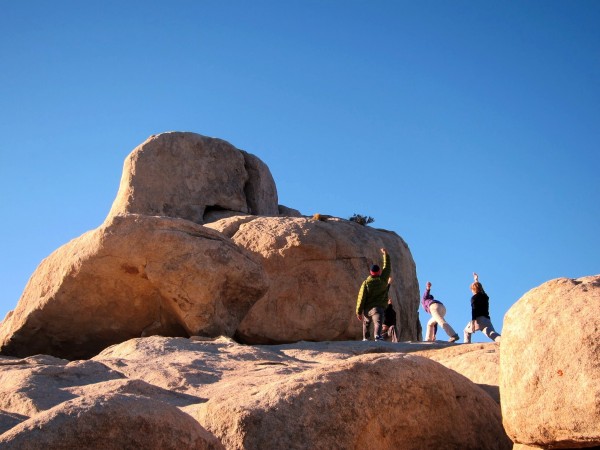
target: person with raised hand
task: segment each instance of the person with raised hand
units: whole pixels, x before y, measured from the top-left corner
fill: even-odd
[[[432,283],[428,281],[426,285],[426,289],[422,297],[421,302],[424,309],[431,317],[427,324],[426,341],[434,341],[438,324],[446,332],[449,337],[449,342],[453,342],[458,341],[459,337],[450,324],[445,319],[446,309],[442,302],[434,298],[431,292]]]
[[[361,285],[358,295],[356,307],[356,315],[358,319],[363,322],[363,341],[369,340],[370,326],[372,322],[374,326],[373,332],[375,341],[383,341],[382,330],[382,323],[384,315],[384,310],[387,304],[388,298],[388,281],[391,271],[391,264],[389,255],[385,248],[380,248],[383,255],[383,268],[376,264],[370,266],[370,275],[365,279]]]
[[[477,331],[481,331],[490,339],[496,342],[500,342],[501,338],[500,334],[496,332],[492,324],[489,312],[489,298],[479,280],[478,273],[473,273],[474,280],[470,287],[473,296],[471,298],[471,320],[464,329],[464,343],[471,343],[471,335]]]

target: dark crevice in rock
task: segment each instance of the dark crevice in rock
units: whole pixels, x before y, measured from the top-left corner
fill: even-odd
[[[247,214],[240,211],[236,211],[222,207],[218,205],[207,205],[205,208],[202,222],[205,224],[217,221],[221,219],[243,214]]]

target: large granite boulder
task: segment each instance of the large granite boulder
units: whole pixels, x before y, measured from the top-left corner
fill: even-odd
[[[511,439],[520,444],[550,448],[567,448],[600,446],[600,327],[597,320],[600,315],[600,275],[575,279],[562,278],[549,281],[526,293],[505,315],[502,340],[500,347],[500,388],[504,426]]]
[[[498,405],[482,391],[461,375],[425,358],[409,355],[365,354],[331,365],[322,366],[276,380],[239,388],[234,398],[225,391],[216,393],[205,403],[196,406],[190,413],[211,432],[217,436],[228,449],[348,449],[352,448],[401,449],[455,448],[466,449],[511,449],[512,444],[503,431]]]
[[[254,302],[262,297],[268,286],[262,267],[252,254],[236,245],[219,233],[186,220],[163,217],[127,215],[115,217],[96,230],[91,231],[61,247],[42,262],[29,281],[15,310],[8,315],[0,329],[0,344],[4,355],[24,356],[44,353],[71,359],[90,357],[110,345],[143,335],[159,334],[169,336],[203,335],[207,336],[232,335]]]
[[[370,265],[375,262],[381,264],[380,247],[386,247],[391,257],[393,282],[390,292],[396,311],[400,340],[417,340],[419,295],[415,264],[407,244],[395,233],[363,226],[350,221],[333,218],[324,221],[291,217],[254,217],[246,216],[220,220],[206,225],[225,234],[237,245],[250,251],[260,258],[269,279],[270,288],[264,297],[254,304],[237,329],[236,337],[243,342],[269,344],[305,340],[316,341],[362,339],[362,326],[355,316],[356,299],[361,282],[368,276]]]
[[[225,212],[246,213],[261,215],[279,215],[276,186],[269,169],[258,157],[237,149],[226,141],[187,132],[170,132],[152,136],[134,150],[125,160],[120,187],[109,216],[121,215],[130,213],[183,218],[200,224],[212,220],[211,215]]]
[[[25,358],[0,357],[0,434],[1,448],[184,448],[287,448],[370,448],[369,443],[377,442],[376,448],[433,448],[498,449],[511,448],[501,425],[500,407],[467,378],[432,361],[405,353],[448,348],[448,343],[404,343],[350,341],[306,342],[273,346],[243,346],[228,338],[170,338],[153,336],[134,339],[109,347],[89,361],[68,361],[41,355]]]

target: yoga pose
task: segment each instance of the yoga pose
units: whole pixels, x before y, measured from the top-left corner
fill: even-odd
[[[485,292],[482,285],[479,281],[477,273],[473,273],[474,281],[470,287],[473,294],[471,298],[472,319],[467,325],[464,330],[464,343],[471,343],[471,335],[477,331],[481,331],[490,339],[496,342],[500,342],[502,336],[496,332],[491,322],[489,311],[489,297]]]
[[[460,338],[451,326],[445,321],[446,310],[445,306],[430,293],[432,284],[428,281],[426,285],[426,289],[422,298],[422,305],[425,311],[431,315],[431,317],[427,324],[426,341],[434,341],[436,333],[436,326],[439,325],[442,327],[449,337],[449,342],[455,342]]]

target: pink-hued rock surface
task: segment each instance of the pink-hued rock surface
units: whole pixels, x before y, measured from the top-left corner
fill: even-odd
[[[449,346],[444,348],[414,353],[434,360],[466,377],[476,384],[492,397],[498,403],[500,403],[499,382],[499,362],[500,352],[498,343],[473,343],[473,344]]]
[[[474,449],[511,449],[511,443],[503,431],[499,406],[482,390],[467,378],[425,357],[409,355],[417,350],[424,354],[450,347],[448,343],[403,343],[350,341],[306,342],[274,346],[243,346],[228,338],[172,338],[153,336],[130,340],[108,348],[91,360],[73,362],[43,355],[23,359],[0,357],[0,423],[4,428],[0,438],[0,448],[74,448],[79,443],[87,448],[209,448],[246,449],[283,448],[297,449],[316,448],[341,449],[361,447],[368,448],[376,441],[379,449],[414,449],[438,447]],[[431,415],[441,411],[445,414],[436,427],[430,427]]]
[[[152,449],[170,449],[175,450],[186,449],[211,450],[224,449],[217,438],[205,430],[192,418],[177,408],[164,402],[143,396],[117,393],[83,396],[68,400],[21,423],[0,436],[0,447],[9,450],[36,450],[41,448],[60,449],[73,449],[77,448],[96,449],[141,448]]]

